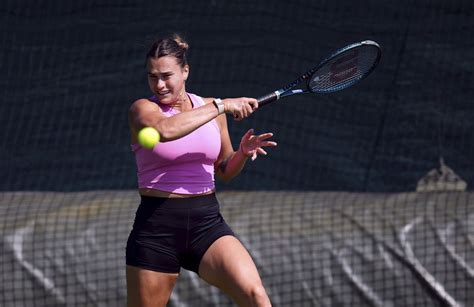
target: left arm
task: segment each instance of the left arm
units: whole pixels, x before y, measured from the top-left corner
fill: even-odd
[[[268,153],[261,147],[272,146],[277,146],[276,142],[265,140],[274,135],[271,133],[266,133],[259,135],[253,135],[253,129],[250,130],[243,136],[238,149],[234,152],[228,131],[227,120],[225,114],[221,114],[216,119],[220,129],[221,145],[221,150],[214,166],[216,175],[225,182],[229,181],[240,173],[244,167],[249,157],[251,157],[252,161],[256,159],[259,153],[265,155]]]
[[[244,155],[243,150],[234,151],[232,146],[227,128],[227,125],[225,116],[221,116],[224,118],[225,125],[225,129],[220,124],[221,130],[221,150],[218,158],[215,163],[215,173],[217,177],[226,182],[230,181],[233,178],[239,174],[244,167],[249,157],[250,156]]]

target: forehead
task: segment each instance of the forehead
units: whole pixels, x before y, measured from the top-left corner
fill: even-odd
[[[162,56],[164,57],[154,58],[149,58],[147,62],[147,70],[150,72],[156,73],[170,71],[174,71],[180,69],[180,65],[178,63],[176,58],[172,56]]]

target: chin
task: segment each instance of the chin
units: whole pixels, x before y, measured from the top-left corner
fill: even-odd
[[[161,103],[166,104],[170,104],[177,100],[175,98],[170,94],[163,95],[155,94],[155,95]]]

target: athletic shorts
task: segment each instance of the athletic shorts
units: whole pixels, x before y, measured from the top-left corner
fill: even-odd
[[[143,268],[149,270],[167,273],[178,273],[181,267],[188,270],[198,273],[199,265],[204,254],[213,242],[224,235],[235,235],[226,223],[220,213],[218,201],[214,194],[187,198],[164,198],[141,196],[141,202],[137,210],[133,227],[127,242],[126,253],[126,261],[127,265]]]

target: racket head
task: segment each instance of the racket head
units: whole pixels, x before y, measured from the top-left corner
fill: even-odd
[[[322,61],[317,67],[312,70],[310,79],[307,85],[310,92],[317,93],[330,93],[342,90],[357,83],[369,75],[375,68],[380,61],[381,53],[381,48],[376,42],[369,40],[364,41],[352,44],[338,50]]]

